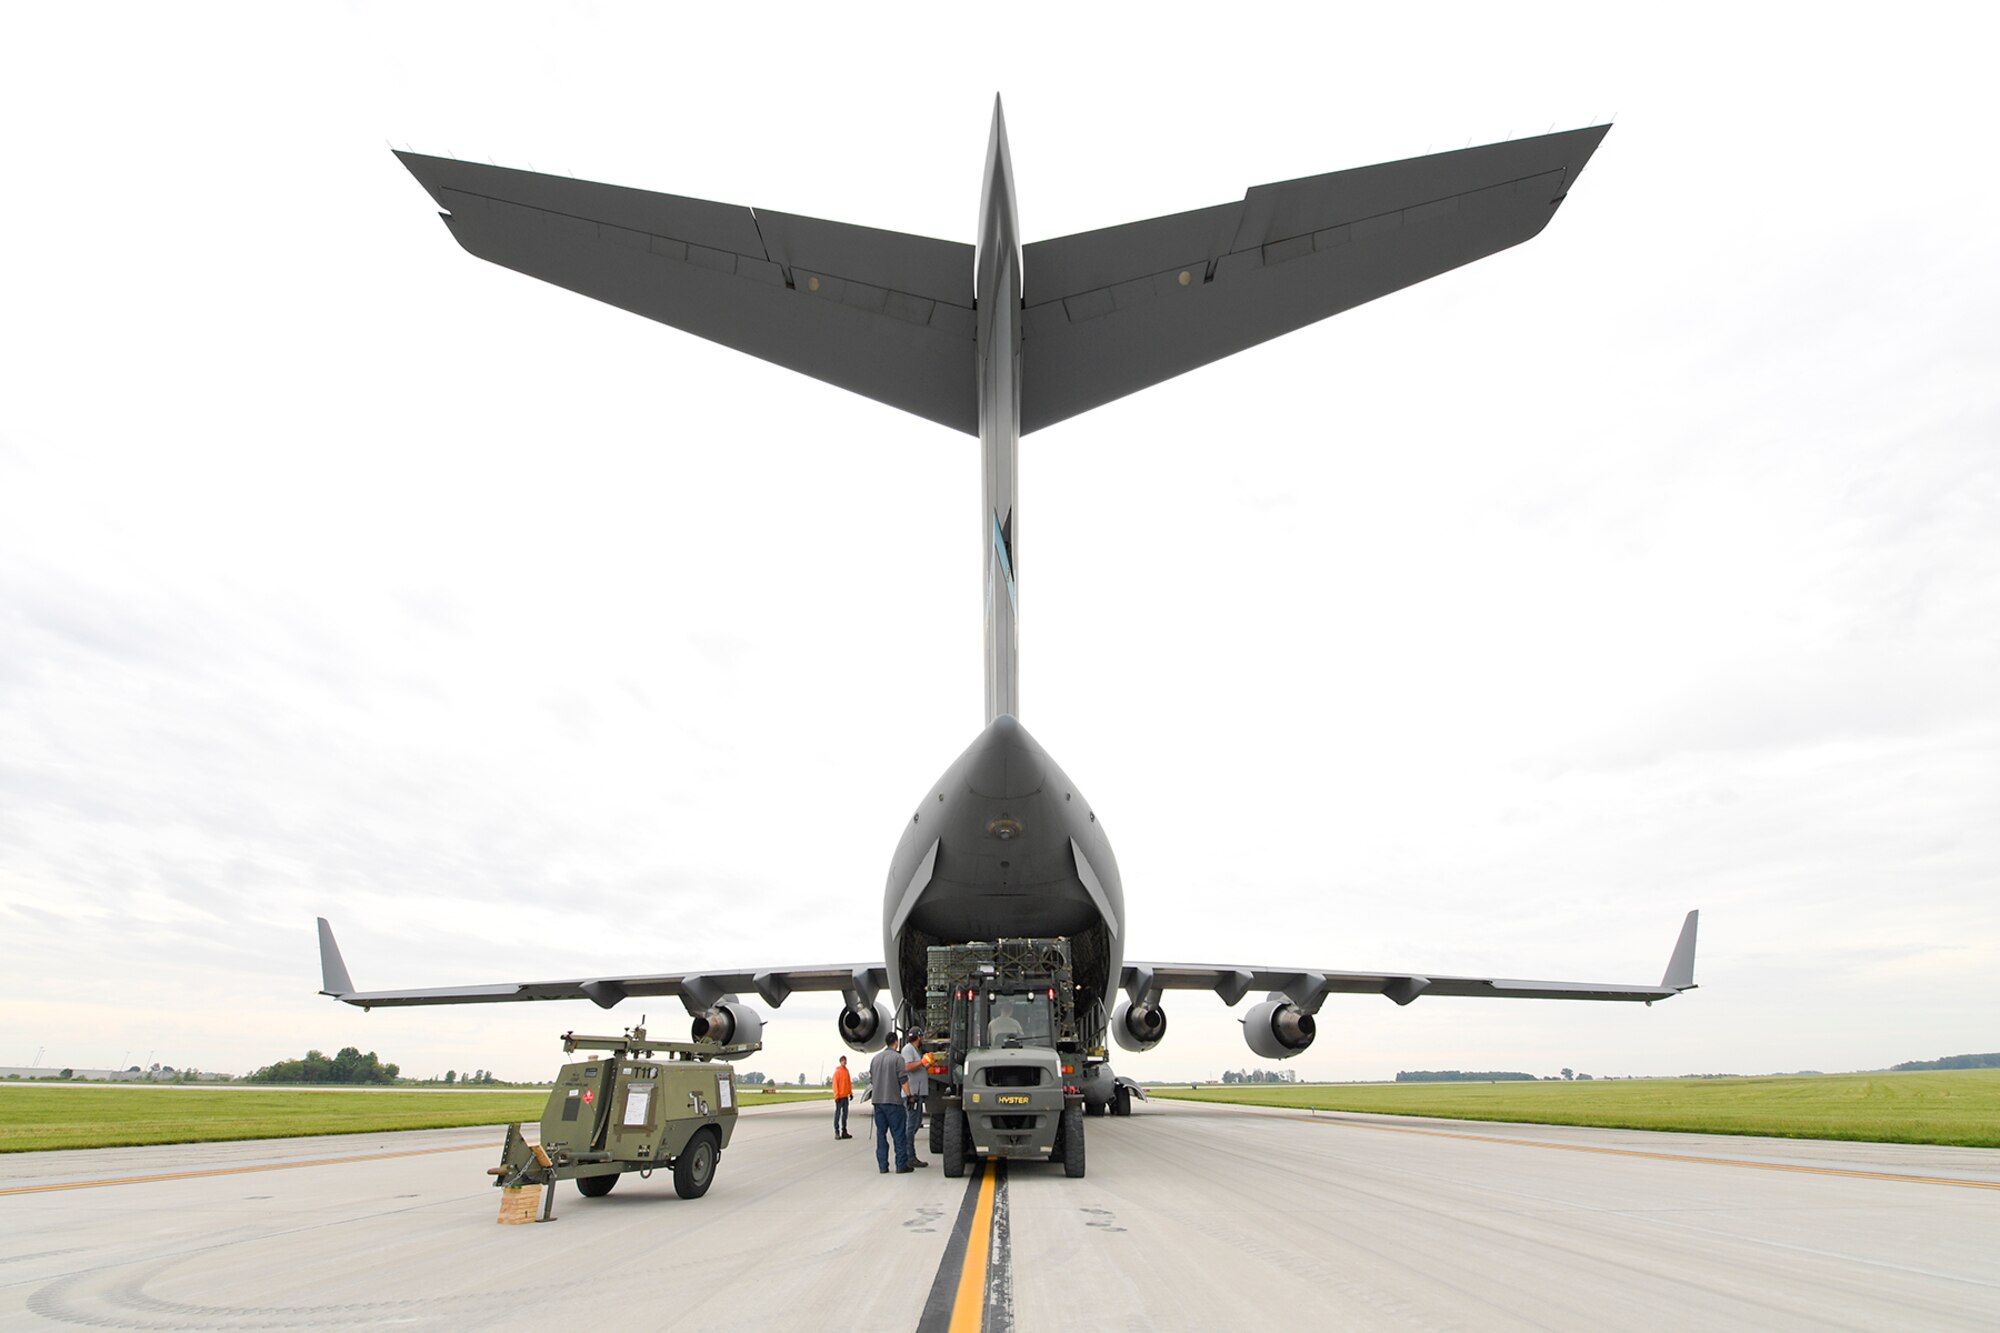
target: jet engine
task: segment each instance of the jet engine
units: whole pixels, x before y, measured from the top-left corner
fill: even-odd
[[[1242,1021],[1246,1042],[1255,1054],[1270,1059],[1287,1059],[1304,1051],[1313,1043],[1316,1033],[1316,1019],[1290,1002],[1274,998],[1254,1006]]]
[[[878,1002],[869,1008],[861,1009],[844,1006],[837,1020],[840,1039],[852,1050],[866,1055],[881,1048],[884,1035],[890,1030],[892,1020],[887,1006]]]
[[[725,1044],[759,1042],[761,1038],[762,1019],[754,1009],[732,998],[718,1003],[712,1008],[692,1017],[691,1039],[698,1042],[709,1041]]]
[[[1126,1000],[1120,1004],[1114,1015],[1111,1027],[1113,1036],[1118,1045],[1124,1049],[1135,1053],[1150,1050],[1162,1040],[1167,1029],[1167,1021],[1163,1011],[1157,1004],[1136,1004]]]

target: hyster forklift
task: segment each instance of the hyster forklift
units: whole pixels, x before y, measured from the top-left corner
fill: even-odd
[[[1088,1055],[1085,1035],[1079,1033],[1069,943],[1063,938],[1013,938],[928,949],[925,1058],[933,1082],[931,1148],[940,1154],[944,1175],[957,1179],[978,1157],[1060,1162],[1069,1178],[1085,1176],[1084,1105],[1080,1086]]]

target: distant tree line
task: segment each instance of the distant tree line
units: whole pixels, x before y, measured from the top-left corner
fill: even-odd
[[[1931,1070],[1948,1070],[1990,1068],[2000,1068],[2000,1052],[1956,1055],[1927,1061],[1912,1061],[1896,1064],[1890,1068],[1895,1072]]]
[[[1398,1071],[1394,1080],[1399,1083],[1469,1082],[1526,1081],[1536,1081],[1536,1075],[1515,1071],[1470,1071],[1445,1070],[1441,1071]]]
[[[384,1085],[395,1083],[400,1073],[398,1065],[381,1063],[374,1051],[363,1055],[356,1047],[343,1048],[331,1059],[316,1050],[309,1050],[302,1059],[281,1061],[259,1069],[245,1080],[255,1083],[278,1083]]]

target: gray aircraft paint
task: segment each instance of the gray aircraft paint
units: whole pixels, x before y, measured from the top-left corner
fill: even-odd
[[[1689,913],[1659,986],[1494,979],[1235,964],[1126,963],[1123,891],[1115,855],[1086,798],[1019,721],[1020,534],[1016,462],[1021,435],[1531,238],[1546,226],[1607,130],[1600,126],[1254,187],[1237,202],[1022,246],[1003,110],[995,97],[975,247],[805,217],[407,153],[397,155],[433,196],[451,233],[470,253],[831,383],[980,438],[985,729],[918,801],[889,866],[883,897],[884,962],[695,972],[376,992],[355,991],[329,927],[321,930],[324,993],[360,1006],[587,998],[607,1008],[630,996],[674,995],[697,1016],[747,990],[774,1006],[795,991],[839,992],[859,1012],[885,988],[899,1004],[921,992],[926,945],[1000,936],[1073,936],[1078,980],[1108,1008],[1120,989],[1150,1020],[1140,1044],[1165,1031],[1158,1000],[1167,989],[1208,989],[1229,1005],[1264,990],[1294,1034],[1330,993],[1373,993],[1405,1005],[1424,995],[1646,1001],[1692,989],[1697,913]]]

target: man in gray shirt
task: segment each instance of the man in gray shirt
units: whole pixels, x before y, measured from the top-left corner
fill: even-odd
[[[879,1172],[889,1172],[889,1145],[893,1142],[897,1173],[914,1172],[907,1133],[904,1099],[907,1095],[904,1059],[898,1047],[895,1032],[885,1033],[884,1048],[874,1056],[869,1067],[872,1111],[875,1129],[875,1147]]]

